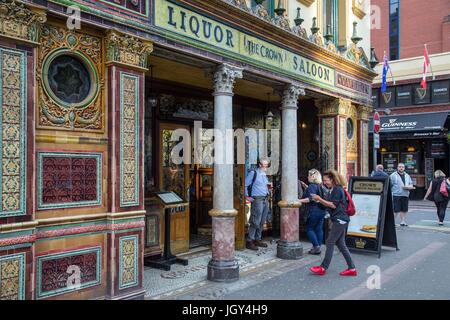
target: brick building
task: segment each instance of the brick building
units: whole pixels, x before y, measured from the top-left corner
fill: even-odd
[[[422,198],[435,170],[440,169],[448,174],[450,169],[447,118],[450,106],[450,2],[446,0],[420,1],[400,1],[396,0],[384,1],[376,0],[371,2],[381,10],[381,28],[372,28],[372,46],[381,62],[386,51],[392,73],[387,75],[388,87],[385,93],[380,92],[382,77],[382,62],[375,68],[379,76],[374,80],[373,93],[374,108],[381,114],[381,147],[377,158],[379,163],[383,163],[387,172],[393,172],[398,162],[406,162],[407,170],[414,179],[417,189],[411,196],[415,199]],[[423,90],[420,85],[423,74],[423,63],[424,45],[426,43],[431,62],[431,69],[427,76],[427,89]]]

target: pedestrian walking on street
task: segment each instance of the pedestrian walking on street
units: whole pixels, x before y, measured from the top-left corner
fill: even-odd
[[[434,202],[437,209],[438,222],[439,226],[443,226],[447,207],[449,200],[450,185],[450,181],[441,170],[437,170],[434,174],[435,179],[431,182],[426,194],[423,200],[428,200]]]
[[[357,276],[357,271],[348,248],[345,241],[348,224],[350,222],[350,218],[346,212],[347,204],[347,199],[346,194],[343,188],[346,184],[345,178],[336,171],[332,170],[323,174],[323,183],[328,189],[329,194],[326,198],[326,200],[318,195],[313,196],[312,199],[330,209],[330,217],[332,224],[330,232],[326,241],[326,250],[325,257],[320,266],[315,266],[310,269],[314,274],[323,276],[330,265],[334,251],[334,246],[337,245],[337,246],[345,258],[348,268],[339,274],[342,276]]]
[[[390,176],[385,172],[384,173],[384,169],[383,165],[379,164],[375,167],[377,168],[371,173],[371,177],[384,177],[386,178]]]
[[[408,208],[410,191],[415,189],[413,185],[412,180],[408,173],[405,172],[405,165],[402,163],[398,163],[397,171],[391,174],[390,179],[392,187],[392,191],[394,211],[396,218],[400,213],[400,220],[401,218],[400,226],[408,226],[406,223],[406,216],[408,212]]]
[[[307,219],[306,228],[307,235],[313,247],[309,250],[309,254],[317,255],[321,255],[321,245],[323,242],[323,230],[324,218],[326,214],[326,208],[321,204],[312,199],[313,195],[318,195],[324,198],[324,194],[322,184],[322,177],[320,171],[313,169],[308,172],[308,177],[309,185],[300,201],[302,204],[306,204]]]
[[[249,220],[249,225],[246,243],[246,248],[253,250],[258,250],[258,247],[267,247],[268,245],[262,241],[262,235],[264,223],[266,222],[269,208],[268,198],[269,192],[269,188],[272,188],[272,184],[268,180],[266,173],[270,163],[268,159],[261,159],[258,163],[258,169],[250,172],[247,176],[245,182],[245,196],[251,203],[251,214]]]

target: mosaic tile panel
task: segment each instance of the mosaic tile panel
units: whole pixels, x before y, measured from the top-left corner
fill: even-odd
[[[348,121],[344,118],[340,118],[339,121],[340,130],[339,139],[339,168],[339,172],[345,177],[347,173],[347,145],[348,141],[347,136],[347,125],[346,121]]]
[[[51,254],[43,256],[37,257],[37,299],[40,299],[63,294],[89,287],[101,284],[101,247],[95,247],[80,250],[69,251],[62,253]]]
[[[145,16],[148,16],[150,3],[149,5],[149,0],[101,0],[99,1],[119,8],[122,10],[125,10],[133,13]]]
[[[155,215],[153,216],[147,216],[146,219],[146,246],[148,247],[155,246],[159,244],[159,217]]]
[[[322,155],[323,167],[324,171],[334,169],[335,163],[335,146],[334,139],[335,135],[334,118],[323,118],[322,121]]]
[[[25,253],[20,253],[22,254],[17,254],[4,256],[0,256],[0,300],[25,300],[25,278],[24,274],[25,264]]]
[[[360,145],[362,149],[361,155],[362,154],[361,164],[361,168],[362,172],[361,171],[361,176],[368,176],[369,172],[368,166],[369,160],[369,146],[368,141],[369,143],[368,123],[364,121],[365,122],[361,122],[362,130],[361,143]]]
[[[101,205],[102,201],[102,153],[96,153],[89,154],[81,153],[67,153],[45,152],[38,152],[38,209],[52,209],[72,207]]]
[[[139,115],[139,77],[121,72],[120,77],[121,88],[120,93],[120,206],[123,207],[135,206],[139,205]]]
[[[131,287],[138,285],[138,235],[133,236],[121,237],[119,240],[119,289],[123,289]]]
[[[0,133],[0,193],[1,197],[0,208],[0,217],[24,215],[26,214],[25,202],[26,198],[26,135],[27,126],[26,122],[27,114],[26,110],[27,106],[26,91],[26,55],[24,52],[0,48],[0,122],[1,126]]]

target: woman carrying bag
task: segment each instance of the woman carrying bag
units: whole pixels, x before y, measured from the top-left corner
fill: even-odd
[[[438,222],[439,226],[443,226],[447,207],[449,200],[450,180],[446,179],[445,175],[441,170],[437,170],[434,174],[434,179],[430,185],[424,198],[424,200],[428,200],[434,202],[437,208]]]

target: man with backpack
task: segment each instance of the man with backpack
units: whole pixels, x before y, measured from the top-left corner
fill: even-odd
[[[251,214],[249,220],[249,225],[246,243],[246,248],[253,250],[258,250],[258,247],[267,247],[268,245],[262,241],[263,226],[266,221],[269,208],[268,198],[269,192],[269,187],[272,188],[272,184],[268,180],[266,173],[269,166],[269,160],[264,158],[258,162],[258,169],[250,172],[247,176],[245,182],[245,196],[251,203]]]
[[[321,265],[310,268],[311,272],[317,275],[324,276],[331,262],[334,251],[334,247],[336,244],[346,260],[348,268],[340,273],[341,276],[357,276],[357,271],[348,248],[345,241],[348,224],[350,221],[350,216],[355,215],[355,206],[349,194],[344,188],[346,184],[345,178],[333,169],[323,175],[323,183],[329,190],[329,196],[324,199],[318,195],[315,195],[311,198],[324,206],[330,208],[330,217],[332,224],[330,232],[326,241],[326,253]]]

